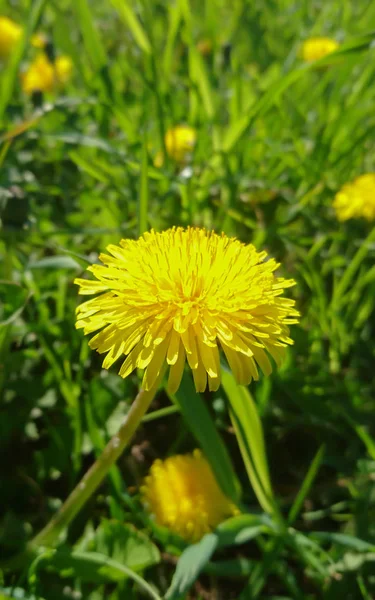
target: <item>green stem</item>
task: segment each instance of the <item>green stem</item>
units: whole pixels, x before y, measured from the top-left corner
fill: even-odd
[[[147,391],[141,389],[134,401],[125,419],[118,432],[110,441],[100,456],[87,472],[64,503],[58,512],[45,527],[29,544],[31,550],[37,546],[53,546],[57,544],[61,533],[70,523],[99,486],[110,469],[120,456],[131,439],[148,409],[155,395],[157,388],[157,383],[151,390]]]
[[[374,227],[364,242],[363,242],[351,261],[343,275],[341,280],[336,289],[334,293],[333,302],[334,306],[341,301],[340,300],[345,292],[350,285],[354,275],[360,266],[362,262],[368,253],[370,244],[375,240],[375,227]]]

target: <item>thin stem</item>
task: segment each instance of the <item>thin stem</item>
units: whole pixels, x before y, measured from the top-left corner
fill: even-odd
[[[375,241],[375,226],[368,236],[361,245],[354,256],[343,275],[339,284],[336,289],[334,293],[333,300],[333,304],[338,303],[347,289],[350,285],[355,274],[362,262],[366,256],[370,248],[370,244]]]
[[[90,468],[75,488],[57,513],[44,528],[30,543],[31,548],[38,546],[54,546],[58,542],[60,534],[70,523],[99,486],[111,467],[117,460],[131,439],[154,398],[157,388],[157,383],[151,390],[147,391],[141,389],[134,401],[125,419],[118,432],[109,442],[101,455]]]

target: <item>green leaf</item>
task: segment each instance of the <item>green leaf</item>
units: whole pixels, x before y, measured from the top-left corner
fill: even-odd
[[[142,570],[149,566],[159,563],[160,559],[160,553],[158,549],[150,540],[146,535],[136,530],[134,526],[115,521],[105,519],[100,524],[96,531],[93,543],[93,549],[100,553],[110,557],[122,564],[136,571]]]
[[[206,114],[210,121],[214,118],[215,108],[213,96],[208,76],[202,59],[195,47],[192,44],[189,48],[189,63],[190,77],[194,85],[198,88]]]
[[[281,78],[271,85],[263,95],[250,109],[247,114],[241,117],[228,128],[222,147],[223,151],[229,152],[252,125],[256,118],[265,113],[271,106],[275,104],[280,97],[292,84],[305,75],[308,71],[315,70],[321,67],[331,65],[342,60],[342,57],[368,50],[375,36],[374,32],[364,35],[353,42],[342,45],[339,50],[319,60],[308,64],[304,64],[286,74],[282,74]]]
[[[82,266],[75,260],[70,256],[51,256],[35,261],[29,262],[27,266],[28,269],[39,269],[43,268],[54,269],[67,269],[82,270]]]
[[[121,18],[124,23],[130,30],[140,49],[149,54],[151,53],[151,46],[148,38],[140,22],[134,12],[132,8],[126,0],[111,0],[112,4],[119,14]]]
[[[219,524],[215,531],[218,536],[218,543],[219,547],[224,547],[243,544],[252,539],[261,533],[276,533],[276,527],[270,518],[266,515],[261,515],[243,514],[231,518]]]
[[[309,537],[321,543],[326,543],[337,544],[342,545],[351,550],[355,550],[359,552],[375,552],[375,545],[354,536],[346,534],[326,532],[314,532]]]
[[[98,32],[98,27],[95,25],[93,20],[89,2],[86,0],[76,0],[73,4],[77,13],[78,19],[81,29],[85,48],[91,60],[92,64],[97,71],[100,71],[107,63],[107,57]]]
[[[260,504],[265,512],[275,514],[277,511],[270,480],[262,427],[255,404],[248,389],[237,384],[232,374],[226,368],[222,368],[222,383],[230,404],[230,414],[233,425],[244,463],[252,486]]]
[[[29,595],[24,589],[17,587],[10,587],[6,588],[0,588],[0,600],[44,600],[41,596]]]
[[[300,489],[289,512],[288,519],[289,524],[293,523],[297,517],[302,507],[304,501],[317,475],[324,456],[325,450],[325,445],[322,445],[319,449],[312,462],[307,473]]]
[[[162,600],[157,592],[141,577],[127,566],[102,554],[94,552],[69,552],[48,550],[44,554],[39,556],[34,562],[29,571],[29,580],[32,584],[36,578],[37,570],[42,568],[46,568],[58,571],[60,577],[76,577],[83,581],[94,583],[102,583],[107,581],[117,583],[130,578],[154,600]]]
[[[210,559],[218,545],[219,538],[214,532],[206,535],[197,543],[190,546],[184,551],[179,559],[171,584],[166,596],[167,600],[175,600],[187,592],[195,581],[204,567]]]
[[[18,284],[11,281],[0,281],[0,295],[1,299],[0,310],[0,327],[4,327],[11,324],[13,322],[21,315],[32,295],[32,292],[28,292]]]
[[[201,396],[196,392],[191,378],[185,373],[178,391],[173,396],[169,395],[174,402],[179,406],[185,421],[202,448],[204,454],[211,466],[218,482],[225,495],[236,503],[239,501],[241,488],[233,467],[230,457],[224,444],[216,428],[211,416],[205,403]]]

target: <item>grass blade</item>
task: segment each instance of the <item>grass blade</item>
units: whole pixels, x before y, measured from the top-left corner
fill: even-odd
[[[141,24],[130,5],[126,0],[111,0],[112,4],[119,14],[124,24],[128,27],[132,34],[140,49],[149,54],[151,53],[151,45],[146,33]]]
[[[240,485],[231,462],[230,457],[217,430],[204,401],[200,395],[196,393],[194,386],[190,378],[185,374],[179,389],[174,396],[170,396],[173,401],[177,403],[188,426],[198,441],[207,459],[210,463],[219,484],[225,494],[237,504],[240,496]]]
[[[230,416],[236,433],[237,439],[240,449],[251,484],[262,508],[268,513],[275,514],[276,510],[276,506],[271,485],[267,461],[262,427],[255,404],[248,389],[242,386],[238,386],[232,374],[223,368],[222,377],[222,383],[230,404]]]
[[[288,523],[291,524],[295,521],[302,507],[304,501],[316,477],[323,459],[325,451],[325,445],[322,445],[319,449],[314,458],[310,466],[299,491],[290,510],[288,517]]]

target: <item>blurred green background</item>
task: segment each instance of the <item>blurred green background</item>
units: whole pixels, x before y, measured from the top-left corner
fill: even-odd
[[[339,224],[332,208],[333,197],[344,183],[363,173],[375,171],[375,58],[374,51],[375,3],[367,0],[205,0],[127,0],[0,1],[0,11],[24,28],[25,38],[0,66],[0,320],[0,557],[4,561],[23,549],[26,540],[43,527],[117,429],[138,389],[137,374],[123,381],[114,369],[101,371],[101,361],[74,326],[78,294],[73,282],[107,245],[150,229],[162,230],[175,225],[198,225],[224,233],[266,250],[282,264],[279,272],[298,281],[290,293],[302,315],[301,325],[293,327],[294,344],[282,369],[250,386],[263,425],[274,490],[282,511],[288,512],[319,449],[315,476],[307,486],[295,527],[301,537],[289,547],[284,532],[272,548],[264,538],[219,551],[181,597],[204,600],[313,598],[369,600],[375,595],[374,477],[375,465],[374,359],[375,245],[370,223],[360,220]],[[168,534],[154,526],[140,504],[136,491],[153,460],[198,447],[191,426],[161,391],[144,423],[111,476],[72,524],[63,546],[67,556],[49,567],[5,571],[0,579],[0,598],[118,600],[148,597],[129,576],[99,573],[89,560],[68,562],[71,551],[98,552],[138,572],[163,597],[170,584],[181,547]],[[25,94],[19,76],[41,51],[29,42],[35,31],[46,35],[49,57],[68,56],[74,61],[70,81],[49,92]],[[248,482],[228,416],[225,391],[205,395],[210,415],[226,444],[243,487],[245,505],[256,514],[261,510]],[[165,149],[165,132],[182,123],[196,130],[196,143],[191,156],[181,163],[166,153],[161,167],[156,159]],[[303,62],[299,54],[304,39],[318,35],[330,36],[340,42],[340,50],[317,65]]]

